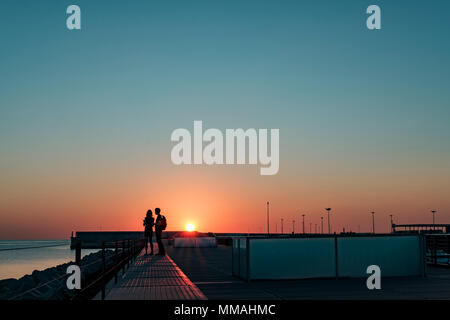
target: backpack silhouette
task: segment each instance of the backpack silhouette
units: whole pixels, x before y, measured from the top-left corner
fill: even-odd
[[[165,230],[167,227],[167,221],[164,215],[161,215],[161,217],[158,222],[158,224],[161,230]]]

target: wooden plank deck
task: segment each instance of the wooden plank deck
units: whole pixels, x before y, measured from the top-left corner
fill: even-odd
[[[137,258],[134,264],[128,269],[123,277],[111,288],[107,291],[105,299],[108,300],[206,300],[205,296],[198,288],[181,270],[167,254],[165,257],[145,255],[144,249]]]

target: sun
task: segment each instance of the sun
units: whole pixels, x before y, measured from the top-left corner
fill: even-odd
[[[186,225],[186,230],[190,232],[195,230],[195,225],[191,223],[190,223]]]

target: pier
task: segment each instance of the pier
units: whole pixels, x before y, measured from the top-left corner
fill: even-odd
[[[216,237],[218,246],[209,248],[178,247],[174,245],[178,232],[164,232],[167,255],[163,257],[146,255],[141,247],[136,255],[127,263],[128,267],[102,285],[102,290],[93,299],[118,300],[164,300],[245,299],[418,299],[450,299],[450,235],[442,233],[448,225],[434,225],[431,232],[429,225],[421,225],[414,228],[410,225],[398,225],[398,227],[407,227],[405,231],[396,230],[390,234],[343,234],[339,235],[299,234],[292,235],[282,234],[208,234]],[[297,244],[289,250],[295,256],[291,258],[277,255],[280,265],[276,263],[267,268],[263,276],[257,274],[258,268],[251,268],[255,276],[242,277],[236,270],[236,262],[233,241],[240,238],[255,239],[259,246],[266,243],[279,249],[295,242]],[[318,275],[316,266],[314,275],[286,273],[282,266],[292,266],[295,257],[300,265],[295,267],[297,273],[303,268],[317,265],[317,261],[299,256],[300,247],[306,250],[306,244],[319,242],[323,243],[334,238],[336,251],[329,260],[334,272]],[[367,290],[365,268],[358,268],[358,275],[345,270],[345,262],[350,260],[343,255],[347,251],[361,260],[368,254],[374,255],[376,242],[376,247],[392,249],[396,252],[379,251],[388,257],[377,257],[375,261],[382,267],[382,290]],[[79,247],[92,247],[101,240],[124,235],[119,232],[77,232],[77,237],[72,238]],[[389,257],[395,257],[409,262],[405,264],[395,263]],[[307,253],[310,255],[319,250],[322,257],[326,251],[317,248]],[[128,233],[127,236],[140,236],[141,232]],[[407,253],[411,259],[402,258]],[[253,256],[258,252],[252,247]],[[365,267],[372,260],[362,263]],[[266,266],[260,261],[257,266]],[[394,250],[395,242],[400,246]],[[247,262],[254,263],[249,256]],[[353,243],[350,248],[344,247]]]
[[[166,247],[167,253],[166,257],[146,256],[143,250],[135,261],[121,277],[116,284],[111,283],[107,286],[105,300],[198,300],[209,299],[213,300],[258,299],[284,300],[299,299],[347,299],[352,300],[379,299],[383,300],[426,299],[450,299],[450,269],[427,265],[426,276],[382,277],[381,290],[367,290],[365,277],[355,278],[301,279],[270,280],[248,281],[232,276],[232,250],[230,246],[220,245],[214,248],[178,248],[168,245]],[[100,293],[95,299],[101,299]]]

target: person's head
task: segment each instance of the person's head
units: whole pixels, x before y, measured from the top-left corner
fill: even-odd
[[[148,210],[146,215],[148,216],[152,216],[152,210]]]
[[[155,208],[155,211],[156,215],[160,215],[160,208]]]

